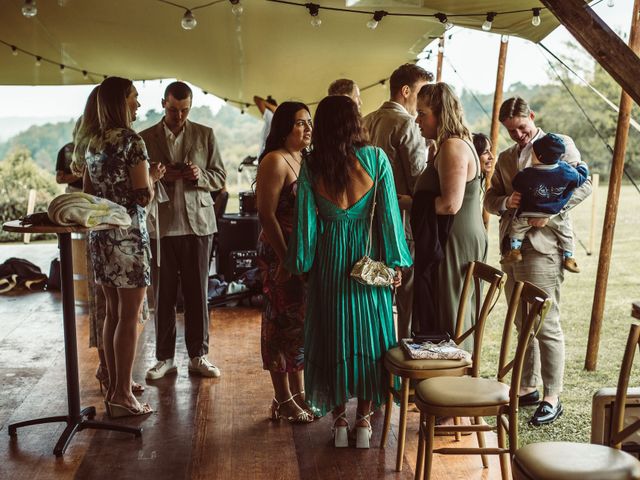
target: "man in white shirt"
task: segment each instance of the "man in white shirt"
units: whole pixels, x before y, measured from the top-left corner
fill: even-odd
[[[184,300],[185,339],[190,360],[188,371],[210,377],[220,377],[220,370],[208,360],[209,338],[209,316],[207,302],[208,274],[212,236],[217,230],[211,193],[224,188],[226,175],[212,129],[187,120],[192,101],[192,91],[184,82],[173,82],[167,87],[162,103],[166,114],[160,122],[140,133],[145,142],[151,161],[163,163],[167,169],[162,181],[169,200],[158,204],[158,229],[152,237],[152,252],[158,251],[156,242],[160,241],[160,266],[154,258],[152,273],[155,302],[157,364],[147,371],[147,380],[155,380],[178,370],[174,360],[176,336],[176,303],[179,278]]]
[[[364,125],[368,130],[372,144],[383,149],[389,158],[392,168],[397,194],[412,196],[416,181],[426,166],[427,160],[427,146],[418,126],[415,122],[417,111],[417,95],[421,88],[433,79],[433,75],[415,64],[407,63],[397,68],[390,77],[390,100],[382,104],[381,108],[364,117]],[[402,286],[397,289],[396,304],[398,313],[397,330],[398,338],[407,338],[411,336],[412,328],[413,285],[413,268],[403,269]],[[408,245],[413,257],[415,249],[409,220],[410,212],[406,210],[401,210]]]
[[[265,147],[267,138],[269,134],[273,115],[277,107],[277,101],[268,94],[267,99],[265,99],[259,96],[254,96],[254,102],[258,108],[263,118],[263,128],[261,134],[261,143],[257,154],[257,158],[260,158]]]

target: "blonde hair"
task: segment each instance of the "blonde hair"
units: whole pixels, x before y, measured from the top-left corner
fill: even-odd
[[[519,97],[513,97],[504,101],[501,106],[499,112],[499,121],[502,122],[510,118],[517,117],[527,117],[531,114],[531,110],[529,104],[523,98]]]
[[[459,100],[451,88],[443,82],[432,84],[428,84],[422,87],[418,94],[418,99],[429,107],[437,118],[438,122],[436,143],[439,146],[445,141],[450,138],[455,137],[470,141],[471,137],[470,131],[466,124],[461,104]]]
[[[121,128],[125,129],[130,128],[133,119],[127,104],[127,98],[133,86],[132,80],[116,77],[109,77],[102,82],[99,88],[97,96],[97,115],[101,133],[104,134],[108,129]]]

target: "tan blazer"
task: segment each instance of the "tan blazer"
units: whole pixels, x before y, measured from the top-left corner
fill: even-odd
[[[191,122],[187,120],[184,129],[183,157],[182,162],[190,162],[198,166],[202,172],[196,183],[184,181],[184,196],[189,224],[196,235],[200,236],[215,233],[217,228],[213,206],[213,201],[210,192],[222,189],[225,185],[226,173],[212,129],[206,126]],[[171,160],[162,123],[162,121],[140,133],[146,145],[151,162],[159,162],[167,165],[171,164]],[[158,214],[159,218],[160,238],[166,232],[172,211],[168,201],[160,204]],[[170,199],[174,187],[172,182],[163,182]]]
[[[517,143],[499,154],[494,173],[491,179],[491,185],[485,196],[484,207],[489,212],[500,216],[499,233],[501,253],[509,248],[505,243],[505,238],[508,244],[509,227],[516,210],[512,209],[502,210],[505,200],[513,191],[512,180],[519,171],[518,160],[519,155]],[[559,249],[557,238],[548,227],[532,228],[527,235],[532,247],[537,251],[543,254],[550,254],[557,253]],[[568,215],[567,211],[576,206],[591,194],[592,188],[591,180],[589,178],[584,184],[576,189],[567,204],[560,213],[561,218]],[[565,144],[566,152],[562,159],[574,167],[582,162],[580,154],[571,138],[564,135],[560,135]]]
[[[426,166],[427,160],[427,149],[425,141],[414,119],[400,104],[388,100],[377,110],[364,117],[364,126],[368,130],[372,144],[383,149],[391,162],[397,194],[413,195],[414,187],[417,180]]]

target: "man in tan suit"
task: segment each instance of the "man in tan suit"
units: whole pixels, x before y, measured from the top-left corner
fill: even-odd
[[[530,218],[529,223],[532,227],[522,245],[522,262],[501,266],[507,275],[506,294],[509,299],[516,281],[529,281],[548,293],[553,303],[539,331],[530,343],[525,359],[520,393],[520,405],[535,405],[541,400],[537,388],[541,379],[544,387],[543,398],[529,423],[536,426],[553,422],[562,414],[563,408],[559,398],[563,385],[564,363],[564,337],[560,322],[560,288],[563,280],[562,249],[554,232],[546,226],[549,218]],[[520,204],[521,194],[513,189],[512,180],[519,171],[531,166],[532,143],[546,134],[534,124],[535,115],[525,100],[515,96],[502,103],[498,118],[516,143],[501,153],[498,158],[490,187],[485,196],[484,206],[489,212],[500,216],[499,235],[501,254],[509,250],[509,226]],[[568,203],[561,212],[561,216],[568,215],[567,211],[577,205],[591,193],[591,183],[589,179],[582,186],[576,189]],[[580,154],[571,138],[560,134],[565,146],[565,153],[562,160],[575,167],[581,162]],[[518,328],[521,320],[519,315],[515,322]]]
[[[382,148],[390,160],[398,196],[412,196],[416,181],[426,166],[427,158],[427,146],[415,121],[417,110],[417,94],[422,87],[433,79],[433,75],[415,64],[407,63],[396,69],[390,77],[390,100],[382,104],[381,108],[364,117],[364,126],[368,130],[372,144]],[[413,267],[403,270],[403,284],[397,289],[396,304],[398,313],[397,330],[398,338],[407,338],[411,336],[412,326],[413,284]],[[410,226],[408,210],[401,210],[407,242],[413,258],[415,249]]]
[[[160,267],[154,258],[152,273],[155,302],[157,364],[147,371],[146,379],[154,380],[177,371],[174,359],[176,335],[176,307],[178,283],[180,278],[184,300],[185,338],[190,361],[188,371],[210,377],[220,377],[220,370],[207,359],[209,346],[207,297],[209,260],[213,232],[217,231],[211,192],[224,188],[226,175],[212,129],[187,120],[192,100],[192,91],[184,82],[174,82],[167,87],[162,104],[166,114],[159,123],[140,133],[145,142],[151,161],[163,163],[167,170],[161,182],[166,190],[168,201],[158,204],[158,218],[159,228],[152,236],[152,252],[157,252],[157,242],[160,242]]]

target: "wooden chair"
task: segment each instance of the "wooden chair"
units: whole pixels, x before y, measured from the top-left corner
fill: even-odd
[[[394,347],[385,353],[384,364],[390,379],[390,385],[385,410],[384,426],[381,441],[381,448],[385,447],[390,427],[391,415],[394,398],[400,398],[400,417],[396,466],[397,472],[402,470],[406,431],[408,405],[413,392],[410,387],[411,381],[418,381],[438,376],[459,376],[467,374],[471,371],[472,364],[479,363],[482,339],[485,322],[506,281],[505,273],[481,262],[471,262],[467,270],[457,314],[456,322],[455,343],[460,344],[473,334],[474,346],[472,361],[464,360],[417,360],[407,359],[403,350],[399,347]],[[476,313],[476,323],[463,333],[465,313],[472,289],[472,283],[477,293],[475,305]],[[396,391],[394,377],[400,377],[402,381],[401,391]],[[485,282],[486,293],[481,303],[481,282]]]
[[[631,325],[620,372],[611,421],[611,433],[609,439],[610,446],[569,442],[546,442],[530,444],[516,451],[512,464],[513,480],[549,480],[553,479],[574,480],[621,480],[640,479],[640,463],[636,458],[620,449],[623,441],[628,437],[640,429],[640,419],[625,428],[624,423],[625,406],[630,374],[636,349],[640,341],[640,325]]]
[[[425,380],[416,387],[415,403],[420,411],[420,426],[415,478],[419,479],[424,471],[424,479],[430,478],[433,453],[448,454],[475,454],[483,456],[483,466],[488,467],[485,454],[499,454],[503,480],[509,479],[509,461],[517,449],[517,428],[518,396],[525,353],[535,327],[541,324],[552,302],[544,291],[529,283],[517,282],[511,297],[504,324],[496,379],[483,378],[479,376],[479,365],[474,363],[470,376],[460,377],[438,377]],[[478,432],[479,448],[433,448],[435,432],[443,430],[458,432]],[[509,362],[511,334],[519,303],[521,305],[522,325],[513,359]],[[436,417],[471,417],[473,421],[472,425],[435,426]],[[485,448],[482,432],[497,430],[498,438],[498,448]],[[496,428],[485,424],[483,416],[493,416],[497,417]],[[511,371],[511,385],[505,384],[505,378]],[[508,431],[509,446],[507,449],[505,436]]]

